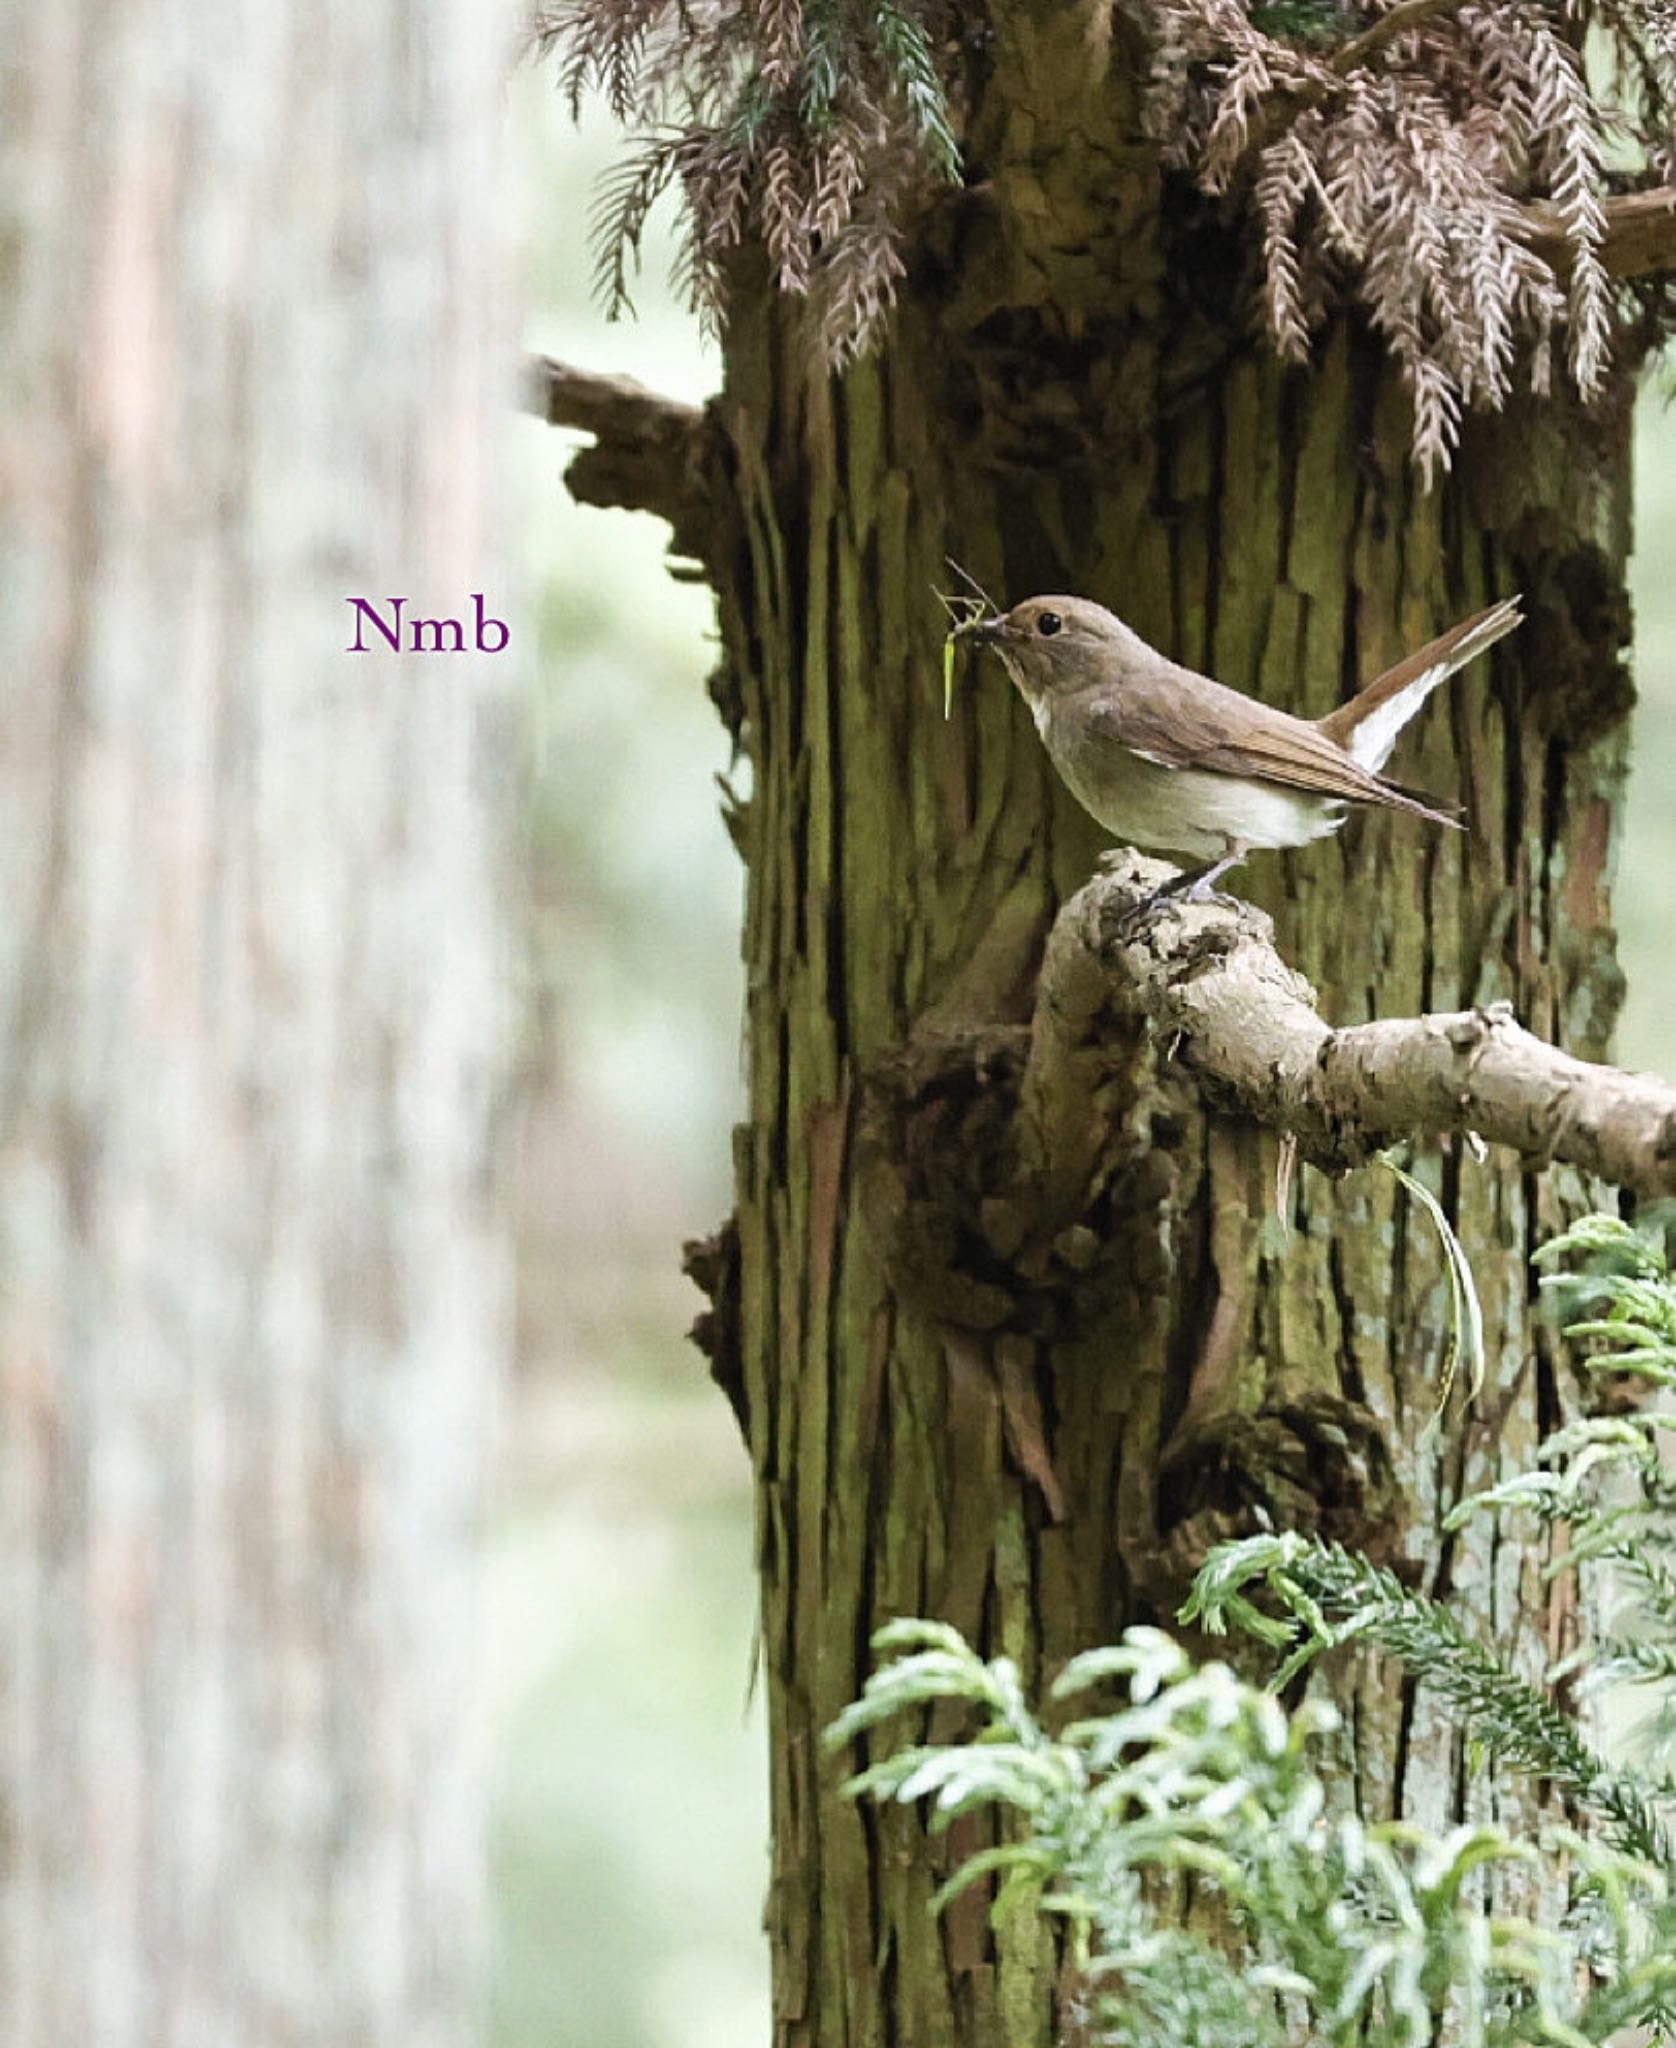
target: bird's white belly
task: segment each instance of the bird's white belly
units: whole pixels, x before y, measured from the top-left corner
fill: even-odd
[[[1296,847],[1337,830],[1344,818],[1344,804],[1328,797],[1208,771],[1168,768],[1106,740],[1094,757],[1077,746],[1060,746],[1050,717],[1041,721],[1043,738],[1067,786],[1089,812],[1113,834],[1134,845],[1185,854],[1198,861],[1215,861],[1236,849]]]

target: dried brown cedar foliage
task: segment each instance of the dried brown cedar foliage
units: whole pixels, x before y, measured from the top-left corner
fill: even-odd
[[[878,337],[902,273],[899,232],[915,190],[959,176],[958,150],[934,53],[932,11],[903,0],[561,0],[535,17],[537,51],[556,59],[562,88],[576,107],[585,92],[600,91],[633,135],[629,155],[603,185],[594,221],[603,289],[613,310],[625,307],[649,209],[666,186],[677,185],[686,202],[680,279],[699,314],[718,327],[724,317],[728,253],[749,235],[765,247],[781,289],[809,300],[815,337],[828,362],[839,368]]]
[[[1147,120],[1165,158],[1212,194],[1252,210],[1263,250],[1262,314],[1279,351],[1300,360],[1332,309],[1357,301],[1388,341],[1413,397],[1415,455],[1428,479],[1451,461],[1466,409],[1499,407],[1519,379],[1545,390],[1559,360],[1585,397],[1602,386],[1620,310],[1600,256],[1610,165],[1620,186],[1676,176],[1676,0],[1123,0],[1152,46]],[[749,236],[765,247],[782,289],[807,298],[824,355],[839,367],[877,338],[903,267],[897,238],[912,202],[937,180],[958,178],[958,150],[939,60],[966,17],[951,0],[563,0],[538,16],[534,35],[573,100],[599,89],[636,138],[595,213],[605,289],[614,307],[625,303],[647,213],[659,191],[675,183],[686,197],[685,285],[701,313],[722,321],[727,254]],[[1533,225],[1532,202],[1550,205],[1563,230],[1566,258],[1557,270]]]
[[[1360,302],[1397,357],[1414,403],[1414,453],[1428,479],[1451,459],[1467,407],[1498,408],[1519,376],[1546,390],[1561,341],[1570,378],[1586,397],[1602,387],[1618,310],[1601,258],[1608,162],[1615,160],[1641,180],[1669,177],[1676,90],[1676,10],[1665,0],[1611,0],[1592,6],[1524,0],[1372,0],[1360,7],[1246,6],[1235,0],[1131,0],[1155,44],[1148,121],[1167,157],[1211,193],[1250,193],[1263,243],[1265,320],[1279,350],[1301,361],[1325,316],[1348,296]],[[1568,256],[1563,277],[1534,247],[1530,201],[1550,202],[1562,227]]]

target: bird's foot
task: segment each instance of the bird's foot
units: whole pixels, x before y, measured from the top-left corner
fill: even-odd
[[[1137,928],[1157,911],[1169,903],[1209,903],[1236,912],[1246,907],[1240,899],[1227,892],[1218,890],[1213,885],[1234,861],[1235,857],[1226,857],[1199,869],[1183,871],[1154,890],[1124,913],[1119,922],[1119,930],[1126,934]]]
[[[1119,935],[1126,937],[1131,936],[1162,910],[1190,901],[1204,901],[1172,883],[1154,890],[1124,911],[1116,922]]]

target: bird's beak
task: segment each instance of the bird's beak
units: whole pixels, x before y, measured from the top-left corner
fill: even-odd
[[[981,644],[990,644],[1004,638],[1010,629],[1004,616],[997,615],[986,619],[973,620],[956,628],[953,637],[957,639],[975,641]]]

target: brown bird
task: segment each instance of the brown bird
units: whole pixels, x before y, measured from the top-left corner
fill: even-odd
[[[1521,623],[1518,597],[1503,600],[1452,628],[1370,682],[1359,694],[1320,720],[1308,721],[1264,704],[1164,657],[1100,604],[1070,596],[1040,596],[958,629],[960,635],[996,649],[1029,707],[1050,756],[1068,788],[1101,825],[1131,844],[1185,855],[1195,863],[1141,907],[1174,895],[1201,900],[1224,872],[1255,849],[1295,847],[1339,829],[1350,805],[1388,807],[1449,827],[1458,822],[1434,802],[1379,775],[1399,735],[1433,689]]]

